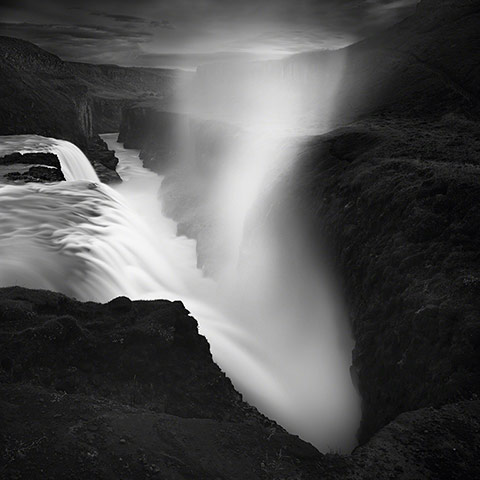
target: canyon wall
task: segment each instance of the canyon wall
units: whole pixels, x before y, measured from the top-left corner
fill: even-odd
[[[164,213],[175,220],[177,224],[177,234],[197,239],[197,266],[210,275],[215,277],[226,255],[224,238],[219,231],[220,225],[212,211],[214,199],[212,195],[212,185],[218,181],[218,176],[232,143],[243,134],[242,128],[216,120],[209,120],[164,110],[154,99],[137,103],[124,110],[118,140],[126,147],[140,150],[139,155],[145,167],[165,177],[162,183],[161,196]]]
[[[175,71],[137,68],[124,68],[111,65],[94,65],[66,62],[28,42],[16,38],[0,37],[0,57],[2,61],[0,67],[0,135],[35,134],[69,140],[81,148],[88,156],[102,181],[109,182],[120,180],[115,171],[116,161],[99,137],[98,133],[118,131],[122,109],[141,96],[155,96],[158,102],[166,101],[172,93],[179,76]]]
[[[359,436],[362,442],[402,412],[473,398],[478,394],[480,367],[478,344],[480,337],[480,253],[480,207],[479,203],[480,167],[476,153],[480,146],[480,125],[459,116],[446,116],[431,124],[428,135],[422,122],[405,122],[370,119],[310,140],[303,146],[295,172],[284,184],[285,202],[275,208],[288,209],[304,221],[304,227],[313,243],[327,240],[336,268],[341,274],[356,342],[353,358],[353,366],[363,401],[363,418]]]
[[[295,56],[279,62],[257,63],[238,67],[239,85],[253,76],[253,83],[280,75],[290,82],[312,85],[327,74],[322,67],[344,63],[333,124],[355,122],[323,136],[298,139],[301,146],[294,175],[284,181],[283,203],[267,205],[269,218],[259,216],[258,222],[267,222],[288,212],[303,219],[305,232],[314,245],[327,243],[334,267],[342,279],[356,342],[352,368],[363,399],[363,417],[359,440],[363,442],[403,412],[475,398],[478,392],[479,281],[478,239],[480,224],[478,204],[479,100],[479,3],[461,0],[438,3],[426,0],[419,3],[416,14],[381,34],[338,52],[319,52]],[[199,189],[177,167],[167,172],[162,194],[166,212],[179,222],[180,231],[197,239],[200,264],[210,275],[209,259],[221,253],[222,240],[215,228],[206,198],[216,169]],[[221,65],[205,67],[199,71],[200,85],[212,94],[219,82],[233,87],[225,98],[226,106],[235,95],[235,78],[223,77]],[[213,128],[211,135],[223,136]],[[144,147],[141,139],[135,147]]]

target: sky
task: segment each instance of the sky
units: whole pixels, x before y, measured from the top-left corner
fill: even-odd
[[[192,69],[201,64],[220,60],[281,58],[290,54],[313,50],[340,48],[366,37],[392,24],[413,13],[417,0],[110,0],[3,0],[0,6],[0,34],[28,40],[66,60],[94,63],[110,63],[127,66],[174,67]]]

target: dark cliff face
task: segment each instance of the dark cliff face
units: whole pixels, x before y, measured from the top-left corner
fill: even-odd
[[[430,125],[433,129],[426,136],[424,125],[371,119],[311,140],[303,148],[295,173],[288,182],[286,203],[281,207],[293,209],[305,222],[305,228],[314,242],[325,238],[330,242],[331,252],[343,280],[356,342],[353,358],[363,402],[363,418],[360,436],[362,442],[402,412],[471,398],[478,393],[480,369],[478,354],[480,301],[480,284],[480,207],[478,203],[480,170],[476,154],[480,139],[479,124],[457,117],[448,117]],[[459,140],[468,131],[468,142]]]
[[[383,34],[348,48],[346,72],[339,93],[338,119],[364,118],[359,122],[307,142],[298,160],[296,175],[291,180],[290,206],[296,205],[312,238],[330,241],[334,258],[345,284],[345,297],[349,303],[356,345],[353,360],[363,401],[363,418],[360,436],[362,442],[401,412],[471,398],[477,394],[480,365],[478,357],[480,264],[478,237],[480,230],[478,195],[479,102],[478,81],[480,77],[478,22],[480,11],[474,1],[423,2],[418,5],[417,13]]]
[[[56,136],[72,141],[82,147],[88,138],[93,135],[87,89],[78,83],[67,65],[58,58],[27,42],[5,37],[0,37],[0,53],[2,60],[0,68],[0,77],[2,96],[0,100],[0,134],[4,135],[33,133],[46,136]]]

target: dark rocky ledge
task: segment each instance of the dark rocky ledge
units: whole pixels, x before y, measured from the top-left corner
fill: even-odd
[[[480,402],[472,401],[404,413],[349,456],[323,455],[309,444],[289,434],[245,403],[227,378],[212,360],[207,341],[197,332],[197,324],[180,302],[158,301],[131,301],[121,296],[105,305],[79,302],[57,293],[13,287],[0,290],[0,476],[7,479],[38,478],[91,478],[243,480],[266,479],[306,479],[437,478],[442,479],[479,478]]]
[[[48,183],[61,181],[65,179],[60,167],[60,163],[58,158],[55,154],[47,152],[21,153],[16,152],[6,155],[0,158],[0,172],[8,167],[9,172],[2,172],[4,181],[15,183],[40,182]],[[26,166],[33,165],[27,170]],[[17,167],[20,171],[15,171]]]
[[[60,170],[60,163],[58,158],[55,154],[47,152],[41,152],[23,153],[15,152],[4,156],[0,158],[0,165],[26,164],[29,165],[43,165],[53,167]]]
[[[107,145],[97,134],[88,139],[87,145],[83,148],[85,154],[92,164],[100,180],[104,183],[109,184],[122,182],[121,178],[116,171],[116,167],[118,163],[118,159],[116,157],[114,151],[108,149]]]
[[[52,168],[41,166],[34,166],[29,168],[27,172],[11,172],[6,174],[5,177],[8,181],[12,181],[15,183],[20,183],[37,182],[46,183],[64,181],[65,179],[63,174],[60,170]]]

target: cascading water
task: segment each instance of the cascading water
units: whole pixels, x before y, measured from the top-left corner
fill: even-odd
[[[216,300],[217,290],[213,281],[205,279],[196,267],[195,242],[184,237],[176,237],[176,224],[162,215],[157,195],[162,178],[143,168],[136,152],[127,152],[109,138],[117,150],[121,162],[118,169],[125,181],[116,191],[100,182],[94,171],[92,179],[90,162],[81,151],[68,142],[36,136],[23,135],[14,137],[0,137],[0,153],[46,151],[56,153],[63,169],[68,170],[70,181],[52,184],[0,185],[0,286],[18,285],[33,288],[43,288],[61,292],[83,301],[91,300],[105,302],[122,295],[135,299],[181,299],[199,322],[200,330],[209,340],[216,358],[226,371],[232,373],[240,384],[248,384],[253,376],[262,387],[274,392],[276,388],[273,376],[244,349],[241,345],[259,346],[255,338],[231,322],[225,322],[226,314]]]
[[[162,215],[157,193],[163,178],[143,168],[136,151],[126,150],[114,140],[114,135],[103,135],[110,148],[115,150],[120,162],[117,170],[125,182],[115,189],[100,183],[88,160],[78,148],[68,142],[31,135],[0,138],[0,152],[50,151],[57,154],[67,181],[53,184],[0,185],[0,286],[18,285],[59,291],[81,300],[107,301],[122,294],[136,300],[160,298],[183,301],[199,323],[200,330],[209,340],[214,358],[251,402],[295,432],[316,443],[321,449],[332,448],[346,450],[351,447],[355,420],[343,418],[348,410],[355,417],[356,398],[348,376],[348,357],[331,346],[339,334],[332,325],[317,322],[317,309],[327,309],[329,304],[316,290],[318,283],[311,277],[312,288],[302,292],[292,291],[288,282],[277,281],[274,287],[268,274],[264,280],[255,269],[256,278],[239,283],[243,288],[236,294],[231,283],[227,286],[206,279],[196,267],[195,241],[176,236],[176,224]],[[248,178],[235,174],[225,183],[230,188],[237,184],[239,197]],[[255,147],[258,154],[272,150],[261,138]],[[242,203],[237,206],[244,217],[249,206]],[[309,312],[305,314],[304,301],[308,304]],[[251,186],[258,188],[260,177]],[[262,252],[262,262],[269,262]],[[250,283],[250,291],[244,287]]]

